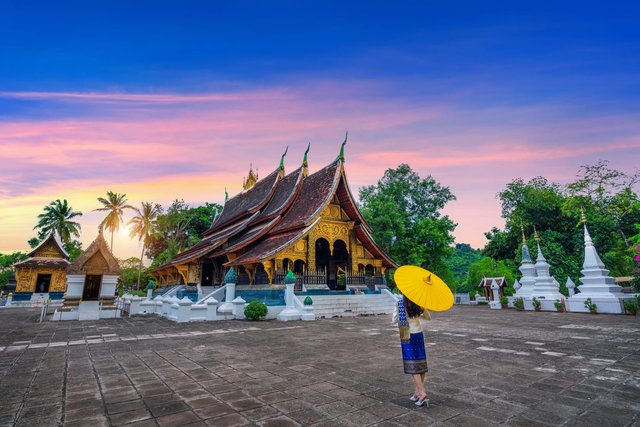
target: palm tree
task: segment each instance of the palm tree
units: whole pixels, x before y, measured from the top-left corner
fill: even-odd
[[[147,241],[150,235],[154,232],[157,216],[162,213],[161,205],[148,202],[142,202],[142,209],[133,208],[136,214],[127,224],[131,225],[129,236],[132,238],[137,236],[140,242],[142,240],[142,254],[141,252],[137,284],[137,289],[140,289],[140,281],[142,266],[142,262]]]
[[[123,220],[122,216],[125,209],[134,209],[133,207],[127,204],[126,194],[115,193],[111,191],[107,191],[107,199],[100,197],[97,200],[104,206],[93,211],[104,211],[109,212],[99,226],[101,230],[105,228],[111,232],[111,251],[113,251],[113,236],[115,231],[118,231]]]
[[[56,229],[61,238],[63,243],[68,243],[72,236],[79,237],[81,227],[79,223],[71,220],[76,217],[81,216],[82,212],[74,211],[65,198],[62,202],[58,199],[44,207],[44,212],[38,215],[39,220],[34,229],[40,229],[39,234],[43,235],[47,234]]]

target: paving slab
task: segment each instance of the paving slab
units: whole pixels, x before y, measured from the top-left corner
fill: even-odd
[[[153,316],[78,322],[38,322],[38,309],[0,309],[0,425],[137,426],[209,425],[216,426],[393,426],[440,425],[444,426],[627,425],[640,425],[640,317],[562,313],[543,313],[491,310],[487,307],[456,306],[450,312],[433,314],[433,320],[423,323],[430,362],[425,384],[431,400],[430,408],[417,408],[408,398],[413,392],[411,378],[403,373],[398,333],[389,316],[377,316],[324,319],[316,322],[230,321],[178,324]]]

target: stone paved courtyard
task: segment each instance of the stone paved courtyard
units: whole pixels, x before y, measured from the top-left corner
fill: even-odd
[[[515,426],[558,425],[640,425],[640,317],[499,311],[483,307],[460,306],[425,323],[430,367],[426,385],[431,398],[431,408],[417,408],[407,399],[412,390],[410,378],[403,374],[397,329],[390,322],[390,316],[327,319],[315,322],[239,321],[179,324],[152,317],[86,322],[36,323],[39,310],[0,309],[0,425],[37,426],[106,426],[251,425],[262,426],[425,425],[478,426],[502,424]]]

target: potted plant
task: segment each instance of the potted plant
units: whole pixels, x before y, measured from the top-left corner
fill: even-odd
[[[508,297],[504,296],[503,295],[500,299],[501,307],[504,308],[508,308]]]
[[[561,313],[565,311],[564,302],[558,299],[557,298],[554,302],[554,305],[557,311]]]
[[[584,302],[584,306],[588,309],[591,314],[596,314],[597,312],[597,305],[593,303],[592,302],[591,298],[587,298]]]
[[[627,313],[627,314],[635,316],[637,313],[638,307],[635,301],[631,300],[624,300],[624,307]]]
[[[538,312],[541,311],[541,303],[538,299],[534,297],[532,300],[532,304],[534,308],[534,310]]]
[[[514,305],[517,310],[520,311],[524,310],[524,302],[523,298],[518,298],[514,300]]]

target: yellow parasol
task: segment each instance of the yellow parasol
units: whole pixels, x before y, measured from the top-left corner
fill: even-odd
[[[395,271],[394,280],[400,291],[409,299],[416,304],[429,310],[436,311],[446,311],[452,307],[454,300],[452,292],[442,279],[441,279],[432,272],[416,266],[401,266]]]

